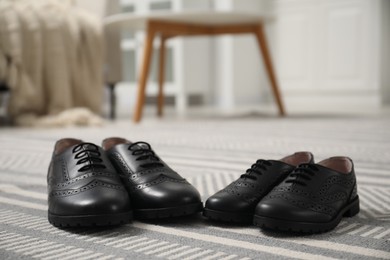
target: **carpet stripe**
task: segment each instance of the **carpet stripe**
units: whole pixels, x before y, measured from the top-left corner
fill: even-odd
[[[105,238],[100,237],[100,240],[96,241],[96,243],[101,244],[117,239],[120,234],[119,232],[113,232],[105,236],[103,237]],[[74,234],[76,235],[76,237],[81,235],[79,234]]]
[[[260,245],[244,241],[237,240],[226,238],[219,237],[211,235],[202,234],[170,228],[159,226],[143,224],[144,223],[134,223],[133,226],[143,229],[154,231],[166,234],[201,240],[205,242],[220,244],[227,246],[236,247],[273,254],[288,257],[292,257],[304,259],[314,259],[312,258],[321,259],[332,259],[334,258],[324,256],[301,252],[291,250],[277,247]]]
[[[372,190],[361,189],[363,193],[364,198],[370,201],[370,202],[374,208],[380,212],[381,212],[384,207],[385,209],[385,203],[372,192]]]
[[[150,252],[145,252],[146,255],[155,254],[160,252],[163,251],[170,249],[174,247],[176,247],[179,245],[177,244],[172,244],[168,245],[158,248],[154,250],[148,251]]]
[[[221,252],[217,252],[213,254],[202,259],[205,260],[210,260],[221,257],[222,256],[226,255],[225,253]]]
[[[220,259],[221,260],[230,260],[237,257],[237,255],[230,255],[232,256],[228,256]]]
[[[146,237],[142,237],[140,238],[135,240],[130,243],[132,245],[128,245],[125,247],[119,247],[122,248],[124,250],[131,249],[131,248],[134,244],[137,245],[137,243],[141,243],[141,244],[146,242],[150,239]]]
[[[345,233],[355,228],[360,226],[360,224],[354,223],[351,224],[343,228],[336,230],[336,233]]]
[[[104,254],[102,253],[97,253],[93,254],[88,255],[90,256],[85,256],[80,258],[79,259],[80,255],[77,256],[77,260],[81,260],[96,259],[100,259],[99,255],[100,256]]]
[[[199,257],[203,257],[205,255],[206,255],[210,253],[214,253],[214,251],[212,250],[207,250],[200,252],[193,255],[192,256],[183,258],[183,260],[191,260],[195,259]],[[204,258],[200,258],[202,259]]]
[[[390,229],[388,229],[379,234],[373,237],[379,239],[384,237],[389,234],[390,234]]]
[[[349,235],[354,235],[362,232],[371,227],[373,227],[368,225],[363,225],[363,226],[359,228],[352,231],[348,232]]]
[[[18,206],[35,209],[40,210],[47,210],[47,206],[45,205],[34,203],[28,202],[12,199],[7,198],[0,196],[0,203],[3,203]]]
[[[173,249],[171,249],[165,252],[158,254],[157,257],[165,257],[169,255],[173,254],[179,251],[185,250],[186,249],[190,247],[188,246],[180,246],[178,247],[177,247]],[[191,250],[200,250],[197,248],[193,249]],[[175,259],[173,258],[167,258],[170,259]]]
[[[380,258],[389,258],[389,252],[368,248],[344,244],[321,240],[316,240],[308,238],[303,238],[299,237],[294,239],[286,238],[276,238],[277,241],[281,241],[299,244],[301,245],[312,246],[320,248],[346,252],[347,253],[355,254],[364,256]],[[254,236],[259,237],[260,235],[258,230],[250,229],[233,229],[225,228],[225,229],[217,227],[209,227],[212,229],[229,232]]]
[[[42,243],[42,241],[37,240],[39,239],[34,239],[29,241],[28,240],[28,245],[27,243],[25,244],[21,244],[19,243],[13,246],[9,247],[7,247],[7,250],[9,250],[13,251],[18,252],[18,250],[28,248],[31,246],[29,245],[36,245]]]
[[[42,258],[45,260],[56,259],[63,259],[67,257],[68,256],[73,256],[77,253],[84,251],[86,249],[80,248],[75,248],[68,251],[63,252],[59,254],[54,255]]]
[[[149,241],[143,241],[139,243],[135,244],[132,245],[124,248],[122,249],[126,250],[132,250],[130,249],[139,248],[137,247],[148,245],[156,242],[159,240],[151,239],[153,240],[147,239],[145,239]]]
[[[85,249],[68,246],[67,247],[63,244],[45,240],[25,235],[14,233],[4,231],[0,233],[0,237],[8,239],[0,242],[0,248],[8,251],[12,251],[16,253],[21,253],[24,255],[30,255],[35,258],[52,259],[70,254],[71,253],[85,251]],[[51,254],[53,255],[49,257],[44,257]],[[42,254],[42,250],[47,250]],[[63,248],[58,249],[59,245]],[[89,253],[93,253],[93,251],[89,251]],[[70,256],[74,258],[74,255]],[[52,253],[56,252],[56,254],[53,254]],[[31,250],[27,252],[26,250]],[[30,249],[34,248],[34,250]]]
[[[35,249],[28,252],[24,253],[24,255],[33,255],[40,252],[44,251],[48,252],[46,251],[52,251],[50,250],[56,249],[60,247],[62,248],[64,246],[60,244],[54,244],[50,246],[47,246],[39,248],[35,248]]]
[[[361,235],[363,237],[367,237],[373,234],[374,234],[380,230],[384,229],[382,228],[384,227],[376,227],[371,230],[366,232]]]
[[[189,249],[189,246],[183,246],[179,248],[177,249],[179,250],[173,250],[167,254],[160,254],[160,256],[168,256],[167,258],[171,260],[176,259],[182,259],[181,257],[185,256],[186,255],[200,251],[201,249],[197,247],[187,250],[188,247]],[[181,252],[180,253],[176,253],[179,252]],[[184,251],[182,252],[179,251]]]
[[[111,246],[115,245],[120,244],[125,241],[128,241],[129,239],[128,235],[123,234],[123,235],[117,237],[118,239],[114,241],[106,243],[105,245],[107,246]],[[139,236],[134,236],[131,238],[135,238]]]
[[[35,256],[36,258],[40,258],[50,255],[57,255],[59,253],[63,253],[61,252],[67,251],[74,248],[73,246],[64,246],[66,247],[61,247],[61,248],[48,251],[42,253]]]
[[[139,249],[135,250],[135,252],[142,252],[147,251],[154,248],[162,246],[168,244],[168,242],[164,241],[161,242],[147,246]]]
[[[92,251],[87,250],[83,249],[85,250],[79,253],[77,253],[77,259],[80,257],[87,256],[85,255],[90,255],[94,252]],[[71,254],[73,255],[70,255],[66,257],[61,257],[61,260],[66,260],[75,258],[75,255]]]
[[[136,236],[133,238],[138,238],[136,239],[129,239],[127,242],[119,244],[112,246],[115,248],[124,248],[129,245],[133,243],[134,243],[138,242],[143,241],[148,239],[145,237],[140,237]]]

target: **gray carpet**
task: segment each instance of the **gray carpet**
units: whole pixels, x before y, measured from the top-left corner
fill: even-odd
[[[140,125],[124,122],[108,124],[102,128],[36,129],[18,129],[0,128],[0,259],[158,259],[281,259],[285,258],[312,259],[390,259],[390,120],[383,117],[369,118],[346,117],[330,118],[289,118],[285,119],[254,117],[228,120],[214,119],[173,120],[146,120]],[[317,161],[335,155],[347,155],[354,159],[361,202],[361,212],[353,218],[344,219],[336,229],[324,234],[305,236],[296,236],[263,231],[251,226],[216,225],[205,221],[200,215],[188,218],[182,218],[160,222],[143,223],[136,221],[129,225],[108,229],[89,229],[85,228],[62,230],[53,227],[47,222],[46,189],[46,173],[54,142],[61,137],[75,137],[98,143],[107,136],[122,136],[134,141],[142,140],[150,142],[161,157],[198,188],[204,200],[239,176],[258,158],[277,159],[299,150],[313,151]]]

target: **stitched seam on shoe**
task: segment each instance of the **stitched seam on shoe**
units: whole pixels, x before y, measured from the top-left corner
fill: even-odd
[[[58,187],[65,187],[79,180],[84,179],[95,176],[105,176],[112,177],[116,176],[116,175],[112,173],[102,172],[89,172],[91,173],[84,174],[80,176],[76,177],[72,179],[69,179],[69,181],[56,184],[55,186]]]
[[[130,188],[133,192],[134,191],[142,189],[149,187],[165,182],[172,182],[185,184],[189,184],[185,179],[179,180],[168,177],[163,175],[154,180],[153,181],[135,185],[131,185]]]
[[[111,158],[115,160],[121,167],[120,167],[122,171],[124,171],[126,175],[130,175],[134,174],[134,173],[127,164],[120,153],[116,152],[115,152],[111,154]]]
[[[72,189],[56,191],[56,190],[51,192],[50,195],[50,196],[55,197],[59,197],[70,196],[92,189],[96,187],[102,186],[107,188],[119,190],[123,190],[123,186],[122,185],[118,185],[112,184],[106,182],[95,180],[77,189]]]
[[[65,161],[62,157],[61,159],[61,167],[63,176],[65,181],[68,181],[69,179],[69,175],[66,162]]]

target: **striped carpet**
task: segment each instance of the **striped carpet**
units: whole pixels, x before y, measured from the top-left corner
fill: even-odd
[[[0,259],[148,259],[281,259],[285,258],[312,259],[390,259],[390,120],[382,117],[361,118],[353,117],[332,118],[290,118],[284,119],[262,118],[202,119],[184,120],[173,119],[146,121],[139,125],[123,122],[108,124],[101,128],[75,128],[41,130],[1,128],[0,136]],[[61,230],[53,227],[47,222],[46,189],[46,172],[55,140],[64,137],[75,137],[98,143],[107,136],[122,136],[134,141],[143,140],[149,142],[163,159],[198,188],[204,200],[236,178],[258,158],[276,159],[299,150],[311,150],[318,160],[335,155],[347,155],[354,158],[358,181],[358,187],[361,200],[361,211],[358,216],[343,220],[335,230],[324,234],[305,236],[295,236],[262,231],[252,226],[211,225],[200,216],[171,220],[155,223],[134,222],[125,226],[108,229],[97,228],[93,229],[82,228],[69,230]]]

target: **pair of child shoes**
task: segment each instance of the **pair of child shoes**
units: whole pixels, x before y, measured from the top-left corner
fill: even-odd
[[[126,139],[113,137],[106,139],[102,142],[102,147],[76,139],[68,138],[62,139],[56,142],[48,173],[48,219],[51,224],[62,227],[81,226],[98,226],[115,225],[128,223],[133,219],[133,215],[138,219],[152,219],[191,215],[202,211],[203,205],[198,191],[182,177],[159,158],[148,143],[142,142],[132,143]]]
[[[350,158],[341,156],[333,157],[323,160],[316,164],[311,152],[298,152],[279,160],[257,160],[255,164],[236,180],[220,191],[213,195],[206,201],[203,215],[212,220],[245,223],[251,223],[262,228],[286,231],[309,233],[325,232],[334,228],[339,224],[343,216],[351,217],[359,213],[359,200],[353,162]]]
[[[189,183],[157,156],[148,143],[144,142],[132,143],[124,138],[112,137],[104,140],[101,147],[97,145],[70,138],[60,139],[55,145],[47,176],[48,188],[48,219],[51,224],[62,227],[81,226],[99,226],[125,224],[131,221],[134,217],[138,219],[156,219],[191,215],[203,211],[205,217],[212,220],[246,223],[253,223],[258,226],[267,228],[301,232],[324,232],[337,226],[343,216],[353,216],[359,212],[359,201],[353,164],[352,160],[347,157],[333,157],[315,164],[313,156],[310,152],[298,152],[279,160],[259,160],[238,179],[208,199],[204,208],[198,191]]]

